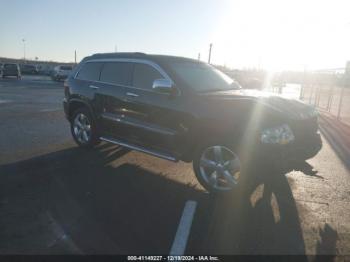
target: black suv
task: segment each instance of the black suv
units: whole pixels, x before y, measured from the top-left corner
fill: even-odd
[[[318,130],[317,113],[315,109],[300,102],[266,94],[259,91],[242,89],[238,83],[210,65],[196,60],[178,57],[155,55],[148,55],[140,53],[113,53],[109,54],[97,54],[84,58],[65,82],[65,98],[63,103],[66,116],[71,124],[72,135],[79,146],[90,147],[101,141],[105,141],[150,154],[167,160],[193,162],[194,171],[199,181],[208,191],[215,192],[229,191],[237,186],[246,167],[255,166],[258,162],[285,163],[293,163],[313,157],[320,149],[322,144]]]

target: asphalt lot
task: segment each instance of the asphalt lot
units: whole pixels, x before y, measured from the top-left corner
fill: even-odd
[[[191,164],[170,162],[107,144],[101,144],[93,150],[87,151],[77,148],[71,137],[68,123],[64,117],[61,103],[63,96],[63,84],[52,82],[47,77],[25,77],[21,80],[11,79],[0,80],[0,254],[169,254],[185,204],[189,200],[197,201],[197,206],[186,251],[190,254],[350,254],[350,174],[325,139],[323,148],[317,156],[295,170],[274,170],[270,168],[253,172],[240,191],[221,197],[209,196],[198,184],[191,168]]]

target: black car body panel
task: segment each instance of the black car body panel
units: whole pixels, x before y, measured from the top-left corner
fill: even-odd
[[[72,112],[80,106],[86,106],[91,112],[97,124],[101,137],[106,137],[172,155],[176,160],[192,161],[193,153],[200,144],[214,138],[225,140],[234,141],[241,146],[250,146],[255,153],[262,154],[269,152],[270,157],[285,155],[286,160],[294,158],[307,159],[316,154],[321,148],[321,141],[318,131],[317,117],[313,108],[295,100],[290,100],[259,91],[242,89],[222,91],[197,92],[176,73],[171,66],[169,62],[201,63],[197,61],[186,58],[135,53],[114,53],[110,54],[98,54],[84,58],[80,64],[76,66],[65,83],[65,94],[64,107],[67,119],[71,120]],[[139,88],[136,72],[138,65],[148,66],[150,73],[169,80],[173,83],[174,93],[163,93],[157,92],[151,88]],[[262,130],[281,125],[288,124],[295,134],[295,140],[287,145],[275,144],[263,144],[260,139]],[[111,66],[119,66],[123,73],[117,80],[108,75],[107,68]],[[86,65],[93,62],[100,72],[84,76],[90,69]],[[145,77],[145,83],[149,80],[140,73],[140,78]],[[105,73],[107,81],[102,78]]]

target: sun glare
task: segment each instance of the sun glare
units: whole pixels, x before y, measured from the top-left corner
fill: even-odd
[[[350,58],[350,52],[348,48],[350,44],[350,20],[346,13],[349,9],[350,3],[342,1],[271,1],[235,1],[229,2],[229,7],[218,22],[217,28],[212,34],[214,46],[215,59],[214,63],[223,64],[231,67],[262,68],[274,71],[289,69],[294,70],[302,70],[307,67],[313,69],[339,67],[345,65],[346,60]]]

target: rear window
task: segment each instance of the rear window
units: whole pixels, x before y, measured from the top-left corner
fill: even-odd
[[[106,62],[103,67],[101,74],[100,81],[117,85],[130,85],[132,73],[132,65],[131,63],[123,62]]]
[[[6,64],[5,63],[4,68],[13,69],[17,69],[17,65],[15,64]]]
[[[99,79],[102,63],[91,62],[83,65],[83,66],[80,70],[77,76],[78,79],[90,81],[98,81]]]
[[[72,66],[60,66],[60,70],[72,70]]]

